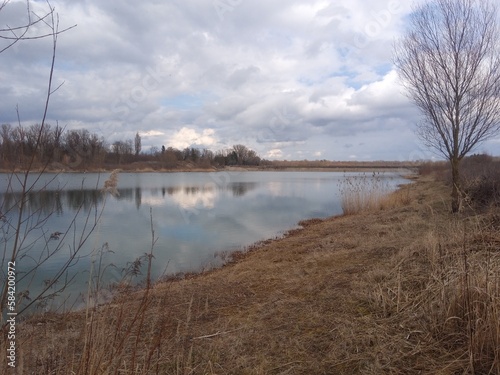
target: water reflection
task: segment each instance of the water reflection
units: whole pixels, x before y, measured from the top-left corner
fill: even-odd
[[[25,209],[29,212],[36,212],[42,215],[47,216],[54,214],[61,215],[64,213],[64,209],[71,211],[76,211],[83,208],[85,212],[102,203],[104,199],[104,195],[95,190],[72,190],[50,191],[31,192],[26,195]],[[16,193],[9,192],[0,194],[1,208],[6,215],[16,213],[22,197],[21,193],[15,192]]]
[[[209,209],[214,207],[217,191],[210,186],[206,187],[187,187],[180,191],[171,195],[172,200],[177,203],[180,208],[188,209],[197,207],[202,208]]]
[[[188,208],[201,206],[205,208],[213,208],[217,193],[229,191],[234,196],[240,197],[257,187],[257,183],[251,182],[238,182],[220,186],[213,184],[182,186],[164,186],[160,188],[143,188],[139,186],[132,188],[117,188],[118,194],[114,197],[118,201],[134,201],[138,211],[144,203],[155,206],[163,205],[166,197],[173,199],[180,207]],[[39,212],[44,215],[63,214],[65,209],[71,213],[82,209],[86,212],[96,206],[100,205],[104,202],[105,196],[99,189],[78,189],[62,190],[44,190],[27,193],[26,208],[29,212]],[[21,192],[7,192],[0,195],[2,212],[14,212],[21,199]],[[162,199],[157,199],[160,190]]]
[[[252,190],[256,188],[257,184],[252,182],[235,182],[233,183],[229,183],[228,186],[228,190],[229,188],[232,192],[234,196],[243,196],[250,190]]]
[[[140,187],[136,187],[135,190],[134,198],[137,210],[138,209],[140,209],[142,202],[142,190]]]

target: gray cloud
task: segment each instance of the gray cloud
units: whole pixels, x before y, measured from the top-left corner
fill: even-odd
[[[351,157],[388,159],[408,157],[408,151],[419,147],[411,130],[419,115],[403,94],[391,65],[391,44],[401,31],[410,6],[403,1],[379,0],[369,3],[359,0],[343,0],[332,3],[299,0],[249,1],[146,0],[139,2],[84,0],[52,0],[61,21],[61,28],[79,25],[59,36],[54,83],[63,85],[52,97],[48,120],[70,128],[85,128],[98,132],[111,141],[133,136],[138,130],[144,137],[143,148],[151,146],[196,144],[219,148],[242,142],[266,157],[347,159]],[[0,89],[3,95],[0,105],[0,123],[17,122],[15,108],[19,104],[22,121],[27,124],[40,122],[51,54],[50,40],[24,41],[0,55],[3,69],[0,73]],[[25,5],[23,1],[13,0],[0,14],[0,25],[23,22]],[[35,12],[43,13],[44,2],[31,2]],[[491,142],[493,149],[498,149],[500,142]]]

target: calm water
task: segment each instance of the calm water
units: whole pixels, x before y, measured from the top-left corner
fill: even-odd
[[[136,259],[151,250],[151,214],[156,241],[153,251],[152,277],[157,278],[164,274],[194,271],[207,267],[219,265],[222,260],[214,254],[243,248],[259,240],[275,237],[296,226],[300,220],[317,217],[322,218],[341,213],[339,187],[342,180],[357,173],[319,172],[228,172],[190,173],[119,173],[118,195],[103,194],[100,190],[110,174],[44,174],[28,197],[26,206],[28,213],[22,232],[22,258],[17,261],[18,290],[29,289],[31,296],[40,291],[45,280],[50,280],[73,253],[77,253],[70,267],[70,276],[75,277],[69,289],[74,295],[86,290],[92,266],[97,267],[101,258],[105,283],[120,281],[124,276],[124,271]],[[14,239],[12,225],[17,215],[16,203],[19,199],[19,184],[12,179],[9,188],[8,175],[0,175],[0,195],[4,252],[9,254]],[[391,189],[403,181],[397,174],[386,173],[377,175]],[[39,266],[37,273],[25,276],[23,272],[53,252],[51,258]],[[56,231],[64,234],[50,238]]]

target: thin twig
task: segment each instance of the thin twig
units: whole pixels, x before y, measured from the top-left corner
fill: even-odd
[[[200,336],[191,338],[191,340],[195,340],[200,339],[210,338],[218,336],[227,334],[243,329],[242,327],[233,330],[221,332],[222,331],[217,331],[216,333]]]

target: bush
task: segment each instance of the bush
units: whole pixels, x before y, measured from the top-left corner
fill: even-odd
[[[432,175],[436,175],[441,176],[444,174],[448,173],[449,169],[449,163],[444,161],[434,162],[429,162],[431,161],[423,163],[418,167],[418,170],[419,174],[423,176]]]
[[[463,159],[460,165],[461,186],[465,199],[475,208],[483,208],[492,205],[496,206],[500,205],[500,161],[489,155],[485,154],[474,154]],[[423,176],[432,175],[441,180],[446,181],[447,184],[451,185],[451,169],[449,163],[445,161],[439,162],[427,162],[422,164],[419,168],[419,174]]]
[[[463,189],[466,196],[474,207],[486,207],[491,205],[498,206],[500,203],[500,162],[488,155],[473,155],[464,159],[461,166],[461,170]]]

